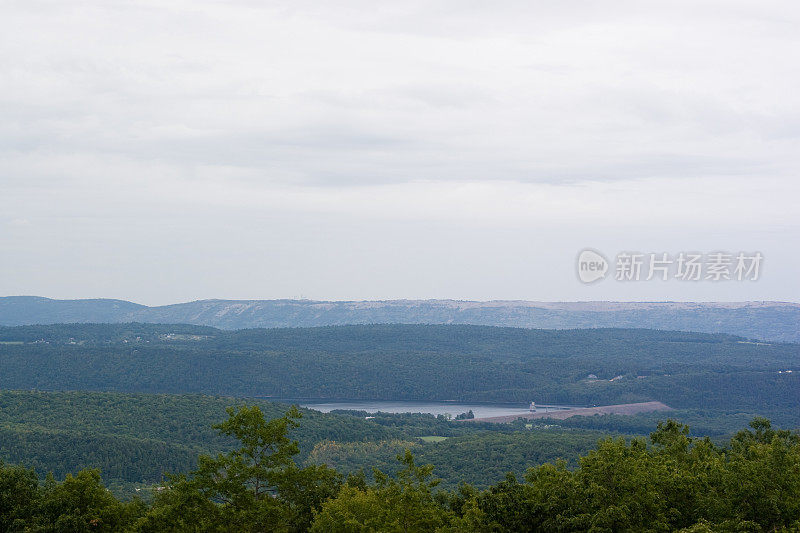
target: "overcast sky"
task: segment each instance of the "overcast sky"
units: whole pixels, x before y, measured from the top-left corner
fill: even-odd
[[[800,300],[800,3],[783,1],[446,2],[66,1],[5,0],[0,9],[0,295],[32,294],[60,298],[113,297],[154,305],[203,298],[641,300]],[[575,274],[575,256],[588,246],[612,258],[618,252],[759,251],[765,256],[760,280],[753,282],[602,282],[583,286]]]

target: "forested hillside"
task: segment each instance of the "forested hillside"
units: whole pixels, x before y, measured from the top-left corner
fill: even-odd
[[[216,432],[210,426],[225,416],[226,407],[245,405],[243,399],[194,395],[158,395],[117,393],[0,391],[0,460],[32,466],[41,476],[51,472],[58,477],[85,468],[99,468],[108,484],[119,494],[130,496],[134,490],[159,482],[165,474],[186,471],[194,467],[198,453],[214,453],[231,449],[235,441]],[[574,462],[579,454],[591,448],[600,436],[600,432],[556,428],[542,432],[531,432],[520,426],[505,426],[493,424],[464,424],[428,415],[399,415],[379,414],[367,421],[360,413],[328,414],[302,409],[303,423],[290,434],[301,442],[298,460],[307,464],[328,463],[347,473],[382,465],[393,468],[397,451],[409,446],[421,456],[442,465],[446,486],[455,488],[461,481],[483,486],[501,479],[506,472],[513,471],[521,475],[528,465],[563,458]],[[246,403],[258,406],[267,417],[274,417],[289,409],[288,405],[249,398]],[[440,443],[424,442],[420,437],[433,435],[454,440]],[[471,453],[478,449],[487,453],[478,457]]]
[[[190,470],[198,454],[229,450],[234,442],[209,429],[229,405],[256,404],[271,418],[289,407],[268,401],[268,397],[308,397],[340,399],[515,401],[525,405],[530,401],[585,405],[658,400],[678,409],[669,414],[721,442],[756,416],[768,416],[784,426],[799,428],[800,348],[797,344],[755,343],[727,335],[616,329],[551,331],[479,326],[384,325],[227,331],[204,326],[136,324],[65,324],[0,328],[0,394],[0,459],[60,476],[84,467],[99,468],[117,494],[132,495],[134,490],[160,481],[164,473]],[[463,481],[481,487],[498,482],[507,470],[521,476],[529,465],[562,458],[574,467],[577,456],[587,451],[602,434],[645,435],[667,415],[660,413],[620,416],[581,417],[504,425],[451,421],[429,415],[395,415],[346,412],[326,414],[306,411],[302,425],[291,433],[301,442],[298,459],[301,464],[332,464],[345,474],[375,466],[390,470],[396,454],[407,448],[423,460],[438,464],[444,487],[453,488]]]
[[[800,403],[800,344],[753,343],[734,336],[645,330],[534,330],[477,326],[380,325],[226,331],[197,326],[129,324],[105,325],[76,325],[0,327],[0,387],[8,389],[89,390],[159,393],[191,393],[251,397],[354,399],[503,401],[590,405],[656,400],[677,408],[732,409],[778,415]]]
[[[60,477],[83,468],[98,468],[116,494],[131,496],[138,489],[159,482],[164,474],[193,469],[197,454],[229,450],[234,442],[213,432],[211,425],[224,416],[226,407],[247,404],[258,405],[267,417],[274,417],[288,409],[288,405],[259,400],[193,395],[160,395],[90,392],[0,391],[0,460],[32,467],[42,476],[50,472]],[[590,449],[601,436],[611,434],[646,435],[667,416],[692,424],[698,435],[709,434],[721,443],[755,416],[756,412],[678,411],[631,416],[610,415],[554,421],[542,419],[532,426],[523,422],[506,425],[456,422],[430,415],[373,413],[365,420],[367,413],[350,411],[326,414],[303,409],[303,423],[290,434],[301,442],[298,461],[305,464],[330,464],[346,474],[375,466],[392,471],[397,453],[408,447],[423,460],[437,464],[443,487],[454,488],[463,481],[482,487],[501,480],[509,470],[521,476],[529,465],[563,459],[573,466],[578,456]]]
[[[441,489],[436,464],[425,464],[412,442],[392,441],[383,446],[400,462],[392,470],[375,468],[371,477],[361,474],[345,476],[334,467],[337,452],[328,441],[315,448],[322,463],[297,463],[300,447],[290,433],[303,424],[301,413],[292,407],[281,417],[267,420],[258,405],[228,409],[228,419],[214,426],[220,435],[232,441],[229,452],[199,456],[195,468],[158,482],[152,501],[120,501],[105,489],[98,470],[84,470],[59,480],[51,476],[42,483],[34,470],[0,461],[0,531],[207,532],[244,532],[417,531],[422,532],[503,531],[790,531],[800,526],[800,434],[773,428],[767,419],[756,419],[722,446],[689,436],[689,428],[671,420],[658,424],[648,439],[603,439],[570,466],[564,460],[537,465],[545,456],[524,456],[525,435],[490,435],[492,442],[482,445],[470,440],[456,453],[461,467],[472,468],[468,459],[485,460],[510,441],[516,460],[527,469],[523,478],[511,474],[484,489],[464,484],[456,490]],[[542,445],[564,444],[564,436],[539,435]],[[449,452],[445,446],[429,458],[447,458]],[[385,468],[380,461],[364,461],[364,466]]]
[[[198,453],[217,451],[230,447],[232,440],[220,437],[210,426],[223,417],[228,406],[242,405],[243,400],[195,395],[152,395],[111,393],[0,391],[0,459],[27,464],[42,473],[52,472],[60,476],[83,467],[100,468],[107,478],[116,482],[154,483],[165,473],[183,471],[191,467]],[[367,422],[361,418],[305,411],[304,425],[294,434],[310,448],[302,450],[305,455],[316,442],[323,440],[342,442],[389,439],[404,435],[398,431]],[[251,401],[262,409],[266,416],[276,416],[289,406],[265,401]]]
[[[28,296],[0,297],[0,325],[105,322],[183,323],[212,326],[227,329],[290,327],[310,327],[336,325],[391,323],[420,324],[463,324],[556,329],[613,327],[692,331],[735,334],[749,338],[776,341],[800,342],[800,304],[787,302],[567,302],[490,301],[483,302],[444,300],[342,301],[278,300],[206,300],[152,307],[119,300],[58,300]]]

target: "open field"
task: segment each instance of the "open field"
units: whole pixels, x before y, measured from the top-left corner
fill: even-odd
[[[466,421],[497,423],[509,423],[521,418],[528,420],[546,418],[561,420],[575,416],[587,416],[607,414],[613,414],[628,415],[658,411],[667,411],[672,410],[672,408],[658,401],[624,404],[602,406],[587,408],[580,408],[560,410],[549,412],[537,412],[520,415],[513,415],[470,419]]]
[[[420,439],[420,440],[426,443],[436,443],[445,441],[449,437],[443,436],[423,436],[418,438]]]

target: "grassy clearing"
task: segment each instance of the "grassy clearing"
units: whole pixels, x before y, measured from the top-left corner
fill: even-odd
[[[447,439],[449,437],[441,436],[421,436],[423,437],[419,437],[419,439],[426,443],[436,443],[441,442]]]

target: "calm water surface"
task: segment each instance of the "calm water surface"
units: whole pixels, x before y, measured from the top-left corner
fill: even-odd
[[[327,412],[334,410],[360,410],[370,412],[406,413],[449,414],[454,417],[459,414],[472,410],[476,418],[522,414],[530,413],[528,404],[491,404],[456,402],[398,401],[363,401],[359,400],[347,401],[338,400],[334,401],[299,399],[282,399],[278,400],[287,403],[294,403],[306,408]],[[543,412],[570,408],[566,406],[550,406],[537,406],[535,412]]]

